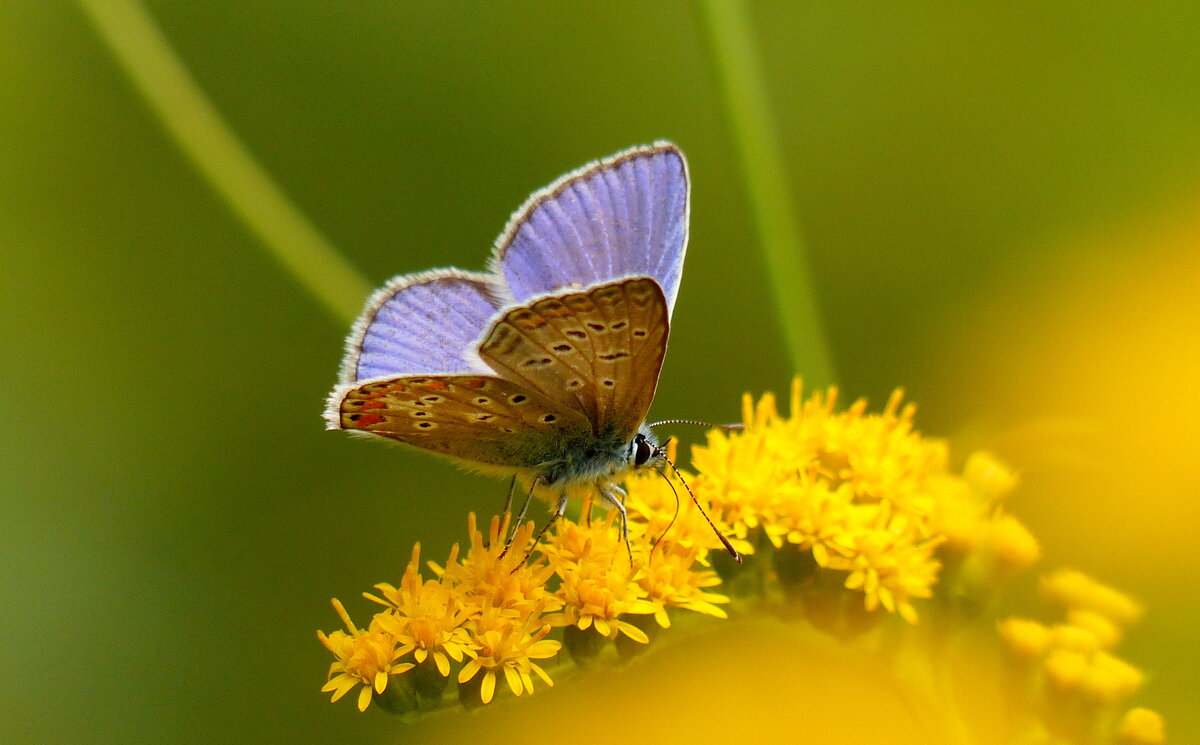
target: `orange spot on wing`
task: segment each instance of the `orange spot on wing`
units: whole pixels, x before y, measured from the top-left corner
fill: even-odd
[[[362,409],[379,409],[386,408],[386,404],[384,402],[376,400],[368,400],[363,402],[359,408]]]
[[[351,423],[352,426],[356,428],[364,428],[384,421],[384,417],[378,414],[367,414],[362,416],[356,421]]]
[[[486,383],[486,381],[482,379],[463,379],[462,384],[468,387],[476,389],[482,388]]]
[[[442,391],[447,390],[449,386],[445,381],[438,379],[431,379],[422,387],[426,390]]]

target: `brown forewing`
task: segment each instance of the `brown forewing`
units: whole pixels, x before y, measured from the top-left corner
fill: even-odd
[[[631,437],[649,411],[664,357],[669,327],[666,302],[660,285],[650,277],[632,277],[583,290],[550,296],[510,310],[494,323],[478,349],[481,359],[503,377],[528,387],[559,405],[586,415],[595,434],[611,430]]]
[[[590,424],[580,413],[567,409],[518,383],[487,375],[408,376],[372,381],[346,391],[339,405],[340,426],[344,429],[362,431],[383,436],[434,452],[486,464],[517,467],[536,467],[553,450],[555,441],[589,432]]]

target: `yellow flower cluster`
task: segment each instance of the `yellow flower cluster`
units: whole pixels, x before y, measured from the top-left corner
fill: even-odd
[[[1145,677],[1141,671],[1112,653],[1127,628],[1141,616],[1141,607],[1126,595],[1075,570],[1059,570],[1042,577],[1043,596],[1066,613],[1063,622],[1048,626],[1034,619],[1008,618],[998,622],[999,633],[1010,649],[1019,676],[1040,705],[1032,708],[1026,727],[1032,734],[1046,733],[1068,741],[1080,741],[1099,732],[1116,734],[1123,742],[1139,745],[1155,745],[1164,742],[1162,719],[1157,713],[1139,707],[1128,710],[1119,722],[1114,718],[1143,685]]]
[[[559,651],[559,642],[545,639],[552,629],[543,616],[559,604],[545,586],[551,572],[543,562],[526,562],[523,551],[504,552],[506,519],[493,518],[486,543],[473,514],[468,518],[472,542],[466,556],[460,559],[459,545],[454,546],[445,567],[429,562],[435,578],[425,579],[421,576],[419,543],[398,587],[386,583],[375,585],[380,594],[364,593],[365,597],[385,607],[373,617],[366,633],[356,629],[340,603],[333,601],[349,632],[317,633],[320,640],[335,656],[324,691],[333,693],[333,701],[359,685],[358,709],[365,710],[374,697],[383,707],[398,711],[439,707],[452,662],[462,663],[456,678],[464,701],[491,702],[500,675],[515,695],[533,691],[533,674],[551,686],[549,675],[534,661],[552,657]],[[515,534],[514,546],[527,546],[531,542],[533,525],[526,525]],[[391,683],[399,675],[400,684]]]
[[[458,699],[468,706],[493,701],[501,678],[514,696],[533,692],[535,678],[552,685],[546,666],[564,649],[573,662],[584,666],[614,647],[623,654],[647,644],[681,610],[723,619],[732,594],[746,599],[738,611],[768,610],[790,618],[797,606],[815,629],[908,662],[907,678],[944,679],[951,632],[986,613],[1009,582],[1040,559],[1040,545],[1028,529],[1005,509],[1004,500],[1017,484],[1017,475],[988,453],[971,454],[960,469],[951,468],[946,443],[921,436],[913,427],[915,408],[895,392],[880,413],[869,413],[863,399],[838,412],[836,388],[804,397],[796,380],[787,414],[780,414],[773,396],[743,400],[744,428],[714,428],[693,452],[693,471],[640,472],[625,479],[628,542],[613,511],[595,518],[587,500],[578,520],[561,519],[535,549],[532,523],[510,534],[508,518],[493,517],[486,534],[469,518],[470,543],[464,556],[456,544],[444,565],[428,562],[429,576],[422,575],[419,545],[398,585],[380,584],[365,597],[383,606],[364,631],[355,627],[340,602],[333,602],[347,629],[318,636],[335,657],[325,689],[336,700],[357,687],[359,709],[374,701],[393,711],[422,711],[446,706],[448,682],[456,679]],[[1126,709],[1145,676],[1111,652],[1142,609],[1126,596],[1077,572],[1059,571],[1043,578],[1043,594],[1065,610],[1065,622],[1050,626],[1028,619],[1003,620],[998,627],[1029,690],[1027,741],[1081,741],[1080,732],[1104,732],[1130,745],[1162,743],[1162,718],[1145,708]],[[748,559],[738,566],[723,552],[718,530]],[[914,677],[913,649],[925,655],[925,672]],[[919,624],[921,603],[936,622]],[[953,695],[939,695],[948,711],[954,711]]]
[[[533,692],[535,677],[552,686],[551,677],[537,661],[556,657],[563,643],[547,638],[555,627],[566,627],[565,639],[573,659],[581,663],[594,657],[604,639],[615,640],[620,635],[639,643],[649,642],[645,630],[625,619],[639,615],[656,618],[662,627],[669,626],[668,608],[677,607],[724,617],[715,604],[728,599],[702,590],[720,581],[710,569],[693,566],[704,552],[700,548],[680,549],[665,541],[652,559],[645,553],[649,545],[639,541],[637,554],[626,548],[613,524],[614,513],[602,520],[561,520],[537,552],[530,555],[534,526],[528,522],[506,541],[508,518],[493,517],[486,537],[469,515],[470,546],[465,556],[455,544],[445,565],[428,562],[433,578],[422,577],[419,543],[398,586],[384,583],[363,596],[383,606],[364,631],[356,628],[340,602],[333,602],[347,629],[317,636],[335,657],[324,689],[336,700],[358,687],[358,709],[365,710],[373,700],[393,712],[426,710],[443,707],[447,683],[455,666],[459,698],[464,704],[491,703],[501,677],[515,696]],[[644,527],[635,520],[635,532],[644,536]]]
[[[902,405],[901,391],[894,393],[881,414],[868,414],[863,399],[843,411],[835,411],[837,389],[802,399],[800,382],[794,382],[789,417],[779,415],[773,395],[743,402],[745,431],[729,433],[718,430],[709,432],[707,445],[696,448],[693,461],[699,473],[695,489],[742,552],[750,555],[770,547],[776,552],[774,569],[794,594],[808,596],[815,620],[822,616],[817,605],[833,577],[840,586],[862,594],[863,609],[870,613],[881,607],[915,624],[919,618],[913,600],[931,597],[941,575],[951,569],[956,589],[972,584],[989,591],[1014,572],[1035,562],[1040,555],[1036,541],[1020,523],[1000,509],[1000,501],[1015,484],[1015,477],[991,457],[981,453],[971,457],[961,475],[950,472],[946,444],[920,436],[913,428],[914,405]]]

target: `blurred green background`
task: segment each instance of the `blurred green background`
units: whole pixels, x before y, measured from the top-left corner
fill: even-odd
[[[374,711],[363,715],[318,693],[329,658],[313,632],[338,626],[327,599],[337,595],[362,617],[361,589],[397,577],[417,539],[437,558],[464,534],[466,512],[499,509],[505,486],[424,456],[324,432],[319,415],[348,329],[285,273],[180,152],[77,5],[50,0],[0,2],[0,322],[0,474],[4,663],[0,742],[406,742],[423,736]],[[920,404],[920,427],[964,448],[994,446],[1027,475],[1013,508],[1043,540],[1048,565],[1074,564],[1145,599],[1149,613],[1122,650],[1152,677],[1139,702],[1163,711],[1175,741],[1200,738],[1196,573],[1195,397],[1184,396],[1199,369],[1195,259],[1200,211],[1200,4],[1186,0],[1134,4],[753,2],[750,15],[841,388],[879,403],[899,384]],[[529,192],[588,160],[661,137],[674,140],[688,153],[693,179],[691,246],[655,415],[734,420],[742,391],[786,390],[791,371],[767,285],[729,127],[697,9],[687,2],[581,4],[155,0],[146,4],[166,37],[247,148],[308,217],[376,285],[394,274],[448,264],[481,269],[492,239]],[[1093,422],[1064,472],[1042,456],[1062,443],[1011,435],[1045,421]],[[1091,464],[1121,460],[1169,479],[1109,494]],[[1159,282],[1190,278],[1161,308]],[[1131,344],[1150,328],[1160,328],[1162,345]],[[1137,326],[1118,327],[1137,308]]]

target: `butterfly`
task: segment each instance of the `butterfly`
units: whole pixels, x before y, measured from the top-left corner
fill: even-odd
[[[686,157],[672,142],[634,147],[582,166],[532,194],[497,239],[485,274],[447,267],[395,277],[369,299],[347,340],[338,383],[327,400],[326,427],[387,438],[453,459],[479,470],[518,477],[524,485],[557,497],[555,512],[543,532],[564,512],[569,495],[592,492],[625,514],[622,478],[638,469],[661,469],[667,457],[646,420],[662,367],[688,240],[690,187]]]

